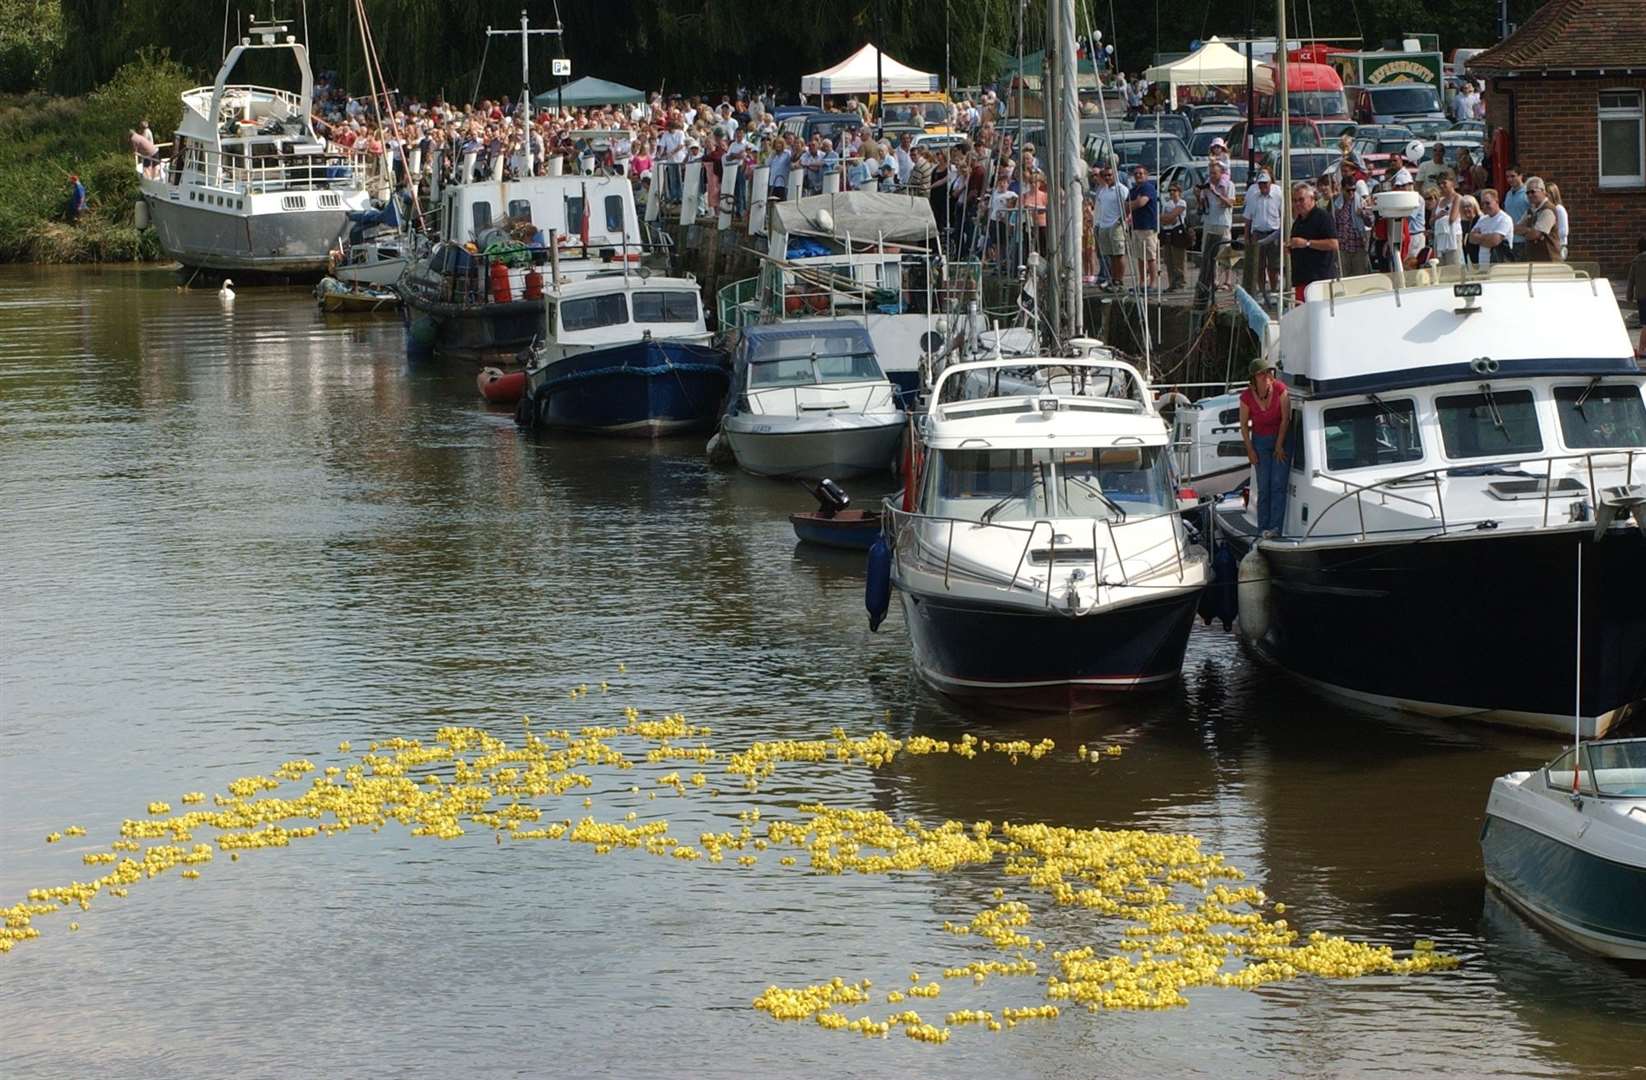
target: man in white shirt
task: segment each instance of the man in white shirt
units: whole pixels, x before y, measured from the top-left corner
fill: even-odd
[[[1445,159],[1445,149],[1443,144],[1437,141],[1432,147],[1432,156],[1417,166],[1416,173],[1417,185],[1421,188],[1429,183],[1438,181],[1440,174],[1449,171]]]
[[[1465,81],[1461,89],[1454,97],[1452,102],[1454,119],[1459,122],[1474,119],[1476,111],[1476,107],[1480,101],[1480,97],[1471,81]]]
[[[1201,212],[1201,226],[1202,236],[1200,273],[1197,285],[1197,302],[1204,304],[1210,302],[1217,286],[1217,257],[1223,245],[1228,242],[1232,224],[1232,211],[1236,200],[1234,187],[1225,162],[1215,155],[1208,164],[1208,178],[1204,185],[1197,187],[1196,196]]]
[[[899,187],[906,186],[908,178],[914,164],[911,152],[913,136],[910,132],[904,132],[900,135],[898,144],[894,152]]]
[[[1492,188],[1484,188],[1478,194],[1481,213],[1467,238],[1467,242],[1477,245],[1477,266],[1484,266],[1507,260],[1514,233],[1514,221],[1501,207],[1496,190]]]
[[[1262,287],[1267,292],[1277,292],[1279,276],[1279,236],[1281,227],[1282,197],[1279,191],[1273,184],[1269,171],[1260,170],[1245,196],[1242,216],[1246,223],[1246,260],[1257,259],[1256,265],[1262,276]]]
[[[1125,257],[1127,242],[1125,226],[1126,206],[1130,193],[1128,188],[1117,181],[1114,168],[1106,162],[1096,170],[1096,184],[1093,189],[1094,209],[1094,224],[1097,235],[1099,255],[1109,260],[1111,273],[1107,288],[1116,289],[1122,288],[1125,278]]]

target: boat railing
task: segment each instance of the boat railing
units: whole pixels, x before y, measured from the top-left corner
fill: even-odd
[[[1531,488],[1512,497],[1517,500],[1537,499],[1540,504],[1542,528],[1549,525],[1553,499],[1587,496],[1588,513],[1593,514],[1601,503],[1601,489],[1594,478],[1599,458],[1599,469],[1616,468],[1622,458],[1625,487],[1632,486],[1636,457],[1646,464],[1646,448],[1623,447],[1591,450],[1579,453],[1534,456],[1481,464],[1440,466],[1383,478],[1368,484],[1359,484],[1316,468],[1310,477],[1339,484],[1346,490],[1317,514],[1303,535],[1304,540],[1316,538],[1316,531],[1335,509],[1353,499],[1358,517],[1358,531],[1339,533],[1319,533],[1321,538],[1355,536],[1363,540],[1377,532],[1433,531],[1441,536],[1455,530],[1473,531],[1482,527],[1482,522],[1446,514],[1447,479],[1496,476],[1532,484]],[[1411,504],[1427,512],[1431,521],[1390,530],[1367,530],[1364,504],[1374,498],[1380,506],[1392,501]],[[1585,480],[1577,486],[1556,491],[1556,463],[1581,462]],[[1433,501],[1390,490],[1399,487],[1433,488]],[[1525,467],[1542,465],[1542,476]],[[1568,521],[1588,520],[1572,516],[1568,510]]]
[[[1058,559],[1058,547],[1080,554],[1079,563],[1088,561],[1079,548],[1086,546],[1094,583],[1102,587],[1136,587],[1143,579],[1157,576],[1163,567],[1173,567],[1179,584],[1186,578],[1184,534],[1175,510],[1121,519],[1090,519],[1089,536],[1069,536],[1070,521],[1044,518],[1018,522],[990,522],[902,510],[893,495],[882,504],[882,532],[891,538],[893,555],[900,569],[909,561],[936,574],[940,566],[945,591],[956,578],[964,577],[1009,592],[1025,587],[1043,592],[1043,606],[1052,607],[1053,569],[1074,560]],[[982,573],[974,566],[956,566],[953,545],[958,527],[974,534],[979,530],[994,530],[1023,537],[1018,557],[1011,575]],[[1121,538],[1131,530],[1167,519],[1171,538],[1170,564],[1157,559],[1137,565],[1165,545],[1156,540],[1128,554],[1122,549]],[[1103,554],[1112,554],[1119,582],[1104,578]],[[1043,587],[1037,576],[1025,574],[1025,568],[1043,565],[1046,571]],[[934,546],[926,532],[942,531],[942,544]],[[1033,542],[1044,533],[1047,547],[1036,550]],[[1108,541],[1100,548],[1099,535]]]
[[[479,305],[497,302],[528,300],[541,303],[553,286],[551,279],[558,256],[563,279],[569,264],[590,268],[578,277],[601,274],[619,278],[626,272],[634,275],[637,283],[642,280],[641,260],[651,249],[644,245],[602,245],[585,257],[580,246],[560,245],[557,252],[547,245],[521,245],[503,250],[465,253],[457,266],[430,267],[426,272],[407,273],[400,286],[421,299],[431,302]],[[500,295],[492,270],[493,264],[500,264],[508,271],[523,271],[527,276],[524,281],[517,275],[510,275],[507,299]],[[605,250],[613,252],[609,262],[599,253]],[[540,276],[535,283],[528,277],[533,270]]]
[[[367,178],[367,164],[363,158],[332,153],[297,156],[232,154],[196,147],[189,150],[181,162],[171,155],[172,143],[157,145],[157,154],[151,157],[133,153],[134,167],[140,176],[158,179],[170,171],[176,184],[184,179],[183,169],[190,178],[198,177],[204,186],[243,195],[275,193],[298,195],[315,191],[325,193],[356,190],[364,186]],[[306,203],[289,209],[327,208]]]
[[[792,413],[787,415],[800,416],[807,412],[849,413],[855,415],[867,415],[874,411],[885,411],[896,406],[897,387],[889,382],[871,387],[860,406],[854,407],[845,398],[802,402],[801,391],[825,391],[844,388],[840,385],[824,382],[808,383],[748,390],[741,396],[749,406],[760,406],[747,410],[753,415],[785,415],[770,413],[765,407],[765,399],[789,396]],[[870,380],[853,381],[859,384]]]

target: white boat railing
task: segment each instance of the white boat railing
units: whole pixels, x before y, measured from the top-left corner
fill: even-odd
[[[891,539],[894,558],[902,570],[906,559],[935,574],[941,567],[944,589],[949,590],[952,580],[962,576],[1009,593],[1019,588],[1026,564],[1046,567],[1042,605],[1052,608],[1053,568],[1073,560],[1058,560],[1059,538],[1064,537],[1064,551],[1081,552],[1076,540],[1066,533],[1071,521],[1040,518],[1024,522],[988,522],[905,511],[895,504],[896,495],[887,497],[882,508],[882,532]],[[1090,519],[1089,554],[1094,584],[1109,587],[1135,587],[1142,579],[1157,576],[1163,568],[1175,568],[1175,580],[1181,584],[1186,578],[1184,535],[1176,510],[1120,519]],[[1012,574],[985,574],[972,567],[955,566],[954,545],[957,526],[975,534],[979,530],[997,530],[1022,536],[1022,545]],[[1171,539],[1170,562],[1155,560],[1140,568],[1135,563],[1166,545],[1157,540],[1127,555],[1122,549],[1120,536],[1139,525],[1157,523],[1166,518]],[[1118,583],[1104,579],[1102,554],[1111,553],[1121,579]],[[922,532],[928,526],[942,532],[941,554]],[[1044,529],[1048,546],[1040,550],[1031,547]],[[1030,577],[1027,584],[1038,592],[1042,587],[1037,577]],[[1099,548],[1099,525],[1108,544]],[[1127,566],[1128,557],[1135,565],[1130,571]]]
[[[1541,455],[1469,465],[1441,466],[1384,478],[1364,486],[1315,468],[1310,477],[1342,485],[1345,492],[1326,506],[1304,532],[1303,540],[1315,538],[1317,528],[1331,515],[1332,511],[1351,499],[1355,502],[1359,523],[1357,533],[1320,533],[1321,538],[1355,536],[1363,540],[1374,534],[1366,528],[1365,504],[1368,497],[1375,498],[1380,506],[1395,501],[1413,504],[1428,513],[1431,520],[1381,532],[1435,531],[1440,536],[1459,529],[1474,531],[1481,527],[1481,521],[1446,515],[1446,479],[1501,478],[1538,482],[1530,497],[1541,500],[1540,527],[1548,527],[1552,498],[1572,499],[1585,494],[1591,515],[1601,505],[1601,490],[1595,481],[1596,459],[1614,459],[1601,462],[1600,469],[1618,468],[1620,458],[1624,473],[1623,487],[1632,487],[1636,456],[1646,460],[1646,448],[1622,447],[1559,455]],[[1555,466],[1557,462],[1583,462],[1586,479],[1581,487],[1555,494]],[[1433,487],[1434,501],[1403,494],[1389,489],[1414,486]],[[1541,477],[1525,468],[1527,464],[1544,466]]]
[[[850,383],[836,384],[819,382],[746,390],[742,396],[750,415],[783,416],[787,415],[800,416],[807,412],[849,413],[855,415],[866,415],[875,411],[885,412],[888,407],[895,408],[897,394],[895,386],[889,382],[871,387],[869,393],[860,405],[854,408],[849,400],[841,399],[801,402],[800,391],[826,391],[832,389],[857,389],[870,380],[854,381]],[[790,396],[791,413],[771,412],[765,406],[765,399],[785,396]]]
[[[134,153],[134,167],[140,176],[157,179],[172,171],[175,185],[195,179],[203,186],[236,194],[295,193],[315,191],[326,192],[355,190],[364,187],[367,177],[367,161],[354,156],[324,153],[296,157],[232,154],[198,148],[191,149],[181,163],[167,154],[173,144],[157,145],[157,154],[151,158]]]

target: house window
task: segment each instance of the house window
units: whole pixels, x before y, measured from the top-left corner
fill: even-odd
[[[1600,92],[1598,114],[1599,142],[1599,186],[1604,187],[1646,187],[1646,106],[1641,90],[1613,90]]]

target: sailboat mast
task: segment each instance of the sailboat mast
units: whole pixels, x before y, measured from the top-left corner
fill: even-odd
[[[1062,207],[1056,222],[1059,240],[1056,250],[1056,271],[1063,309],[1058,331],[1065,339],[1082,335],[1083,325],[1080,252],[1081,246],[1082,209],[1086,188],[1079,147],[1078,58],[1075,47],[1075,22],[1073,0],[1060,0],[1051,6],[1052,16],[1049,56],[1054,59],[1056,123],[1050,130],[1054,143],[1052,154],[1058,165],[1054,178],[1058,185],[1052,202]]]
[[[1277,313],[1284,314],[1289,290],[1288,264],[1292,221],[1291,206],[1292,179],[1290,161],[1289,107],[1290,101],[1288,74],[1286,0],[1277,0],[1278,40],[1276,62],[1276,90],[1280,103],[1281,134],[1278,178],[1281,189],[1281,217],[1279,267],[1279,286],[1277,298]]]

